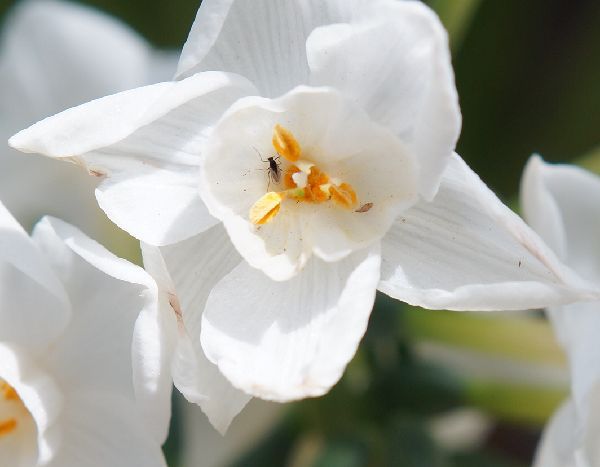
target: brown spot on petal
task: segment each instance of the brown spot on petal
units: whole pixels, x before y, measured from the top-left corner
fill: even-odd
[[[359,209],[355,210],[355,212],[359,213],[363,213],[367,212],[373,207],[373,203],[369,202],[362,205]]]
[[[183,324],[183,319],[182,312],[179,300],[177,296],[173,293],[168,293],[169,299],[169,303],[175,315],[178,322],[178,323]]]
[[[97,177],[102,177],[106,176],[106,173],[100,170],[96,169],[90,169],[89,172],[90,175]]]

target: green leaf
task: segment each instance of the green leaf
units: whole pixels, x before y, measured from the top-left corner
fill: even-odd
[[[535,427],[543,426],[565,398],[567,394],[566,390],[558,388],[551,388],[543,386],[510,384],[486,381],[470,381],[466,391],[466,396],[469,403],[486,411],[502,420]]]
[[[413,339],[417,340],[427,340],[519,361],[546,364],[561,367],[566,366],[564,353],[557,343],[551,326],[545,319],[526,315],[502,314],[504,315],[461,312],[423,310],[415,307],[407,307],[402,325],[407,326]]]

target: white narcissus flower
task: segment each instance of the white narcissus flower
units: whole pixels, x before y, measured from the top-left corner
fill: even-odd
[[[152,314],[157,312],[157,287],[151,277],[142,269],[116,257],[72,226],[54,218],[45,218],[37,224],[31,238],[0,203],[0,458],[3,466],[25,467],[42,465],[51,467],[166,466],[160,447],[166,435],[169,413],[139,402],[134,392],[132,344],[138,314]]]
[[[104,95],[172,78],[176,67],[176,54],[154,50],[130,28],[113,18],[96,10],[69,2],[50,0],[23,0],[4,18],[0,43],[0,138],[3,142],[0,152],[0,197],[18,220],[28,229],[44,214],[52,214],[76,224],[97,238],[108,240],[113,229],[95,201],[93,191],[97,181],[87,176],[74,165],[60,164],[42,157],[22,157],[5,144],[6,139],[16,131],[41,119],[67,108]]]
[[[179,62],[179,79],[110,96],[53,116],[12,137],[9,144],[21,150],[77,161],[90,171],[107,175],[95,193],[100,206],[116,224],[144,242],[145,264],[162,286],[164,311],[178,317],[178,334],[155,329],[158,339],[175,348],[174,382],[188,399],[198,403],[221,430],[252,396],[281,401],[324,394],[339,379],[365,331],[377,289],[397,299],[432,308],[495,310],[537,307],[591,297],[587,285],[563,267],[523,221],[504,206],[453,151],[460,129],[460,115],[445,32],[435,14],[421,3],[386,0],[204,0]]]
[[[600,324],[600,301],[550,307],[548,313],[560,343],[564,346],[569,360],[571,375],[571,398],[555,415],[546,430],[536,465],[540,467],[592,467],[600,464],[600,341],[597,335]],[[521,200],[525,217],[528,222],[554,250],[561,259],[583,277],[600,286],[600,177],[575,166],[546,164],[539,157],[533,156],[527,166],[522,180]]]

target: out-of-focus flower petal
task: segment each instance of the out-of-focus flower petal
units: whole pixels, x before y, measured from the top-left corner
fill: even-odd
[[[149,377],[142,381],[141,369],[135,368],[132,353],[134,326],[139,315],[146,320],[148,314],[155,314],[158,307],[158,291],[155,282],[143,269],[117,257],[70,225],[54,218],[44,218],[35,228],[33,238],[65,285],[73,307],[78,313],[47,360],[48,365],[53,368],[52,372],[68,389],[69,394],[88,391],[120,392],[130,396],[137,390],[142,414],[148,421],[147,430],[153,431],[159,444],[165,440],[170,414],[170,396],[171,384],[169,375],[156,374],[157,382],[149,384]],[[166,345],[159,341],[154,343],[158,348],[156,352],[165,352]],[[138,387],[133,387],[132,380],[135,371]],[[151,368],[144,368],[147,373]]]
[[[64,410],[63,416],[64,424],[64,441],[58,454],[48,467],[104,467],[108,466],[123,467],[167,467],[159,445],[153,437],[149,436],[147,428],[135,407],[130,401],[115,394],[108,394],[100,391],[96,393],[90,392],[73,396]]]
[[[31,346],[42,346],[57,336],[65,327],[70,317],[70,303],[63,286],[29,237],[0,202],[0,342],[26,343]]]
[[[172,78],[178,60],[174,52],[156,51],[134,31],[113,17],[88,7],[71,2],[48,0],[25,0],[16,3],[12,11],[4,18],[0,46],[0,138],[3,144],[14,132],[41,119],[70,107],[108,94]],[[93,191],[96,181],[71,166],[35,156],[25,157],[5,147],[0,152],[0,197],[16,218],[28,229],[44,214],[51,214],[72,222],[106,242],[115,245],[120,241],[95,202]]]

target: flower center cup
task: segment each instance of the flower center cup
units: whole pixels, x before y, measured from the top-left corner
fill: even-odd
[[[364,248],[383,237],[400,212],[416,202],[418,193],[416,162],[410,150],[391,132],[371,119],[362,109],[333,89],[301,86],[277,99],[250,97],[241,99],[230,108],[214,129],[204,151],[199,190],[212,215],[222,220],[233,243],[249,264],[262,270],[274,280],[286,280],[295,275],[313,254],[326,261],[338,261],[354,251]]]
[[[277,123],[274,129],[272,141],[274,148],[278,155],[290,163],[284,171],[283,182],[285,190],[277,192],[268,192],[257,201],[250,209],[249,218],[253,224],[262,225],[271,221],[279,211],[282,202],[286,199],[298,202],[321,203],[332,200],[335,204],[346,209],[353,209],[357,204],[357,196],[351,185],[331,178],[310,161],[301,159],[301,147],[291,132]],[[279,182],[279,166],[271,164],[268,170],[276,172],[275,180]],[[363,208],[361,212],[368,211]],[[373,206],[370,202],[369,209]],[[269,162],[275,159],[271,157]]]

